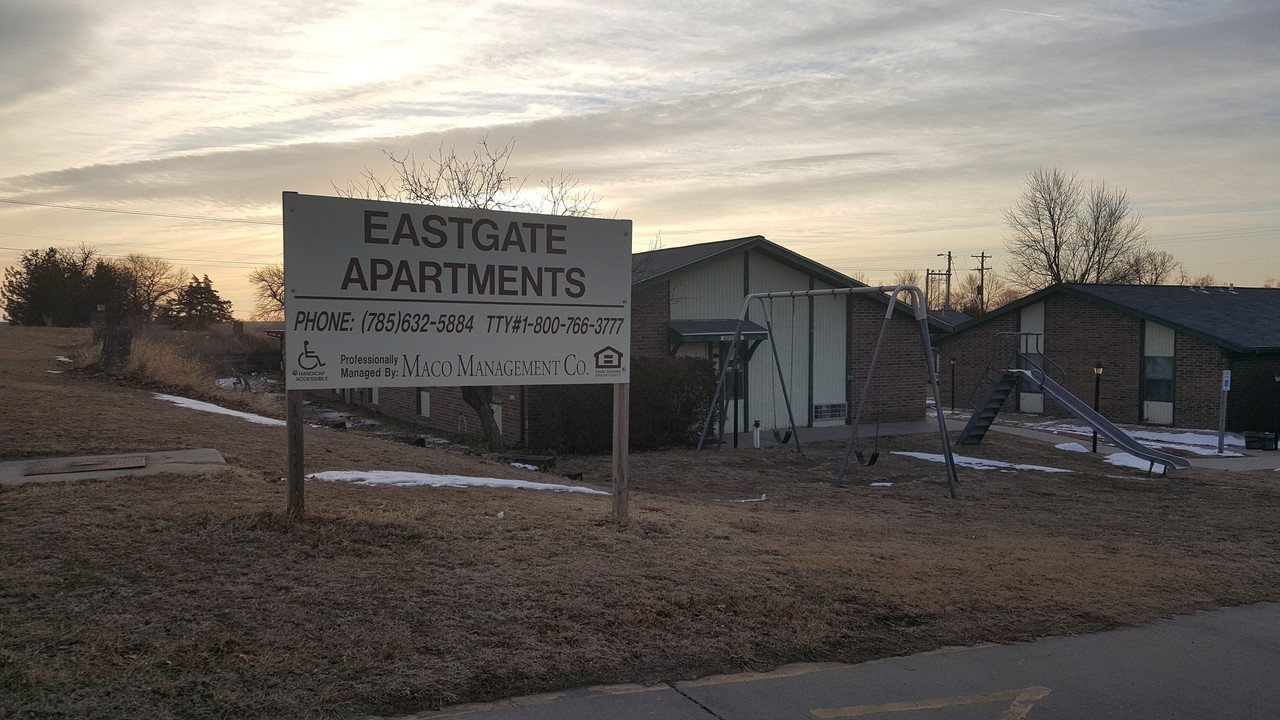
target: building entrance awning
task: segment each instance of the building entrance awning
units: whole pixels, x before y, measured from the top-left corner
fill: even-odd
[[[693,320],[672,320],[668,322],[669,353],[673,355],[683,344],[698,343],[728,343],[732,342],[739,321],[735,319],[697,319]],[[749,359],[758,345],[769,337],[765,327],[750,321],[742,321],[741,338],[743,355]]]

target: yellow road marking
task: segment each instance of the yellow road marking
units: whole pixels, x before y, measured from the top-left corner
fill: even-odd
[[[861,717],[871,715],[918,710],[923,710],[1010,701],[1008,708],[1001,716],[999,720],[1025,720],[1034,703],[1048,696],[1051,692],[1049,688],[1034,686],[1026,688],[993,693],[945,698],[938,698],[873,705],[865,705],[836,708],[811,710],[811,716],[824,719]]]

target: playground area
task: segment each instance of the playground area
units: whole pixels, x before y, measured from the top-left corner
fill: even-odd
[[[863,437],[865,449],[880,452],[876,465],[851,468],[848,488],[831,486],[845,446],[841,439],[756,450],[676,450],[632,455],[632,520],[624,527],[611,522],[607,495],[482,488],[373,487],[342,482],[309,481],[307,521],[291,524],[284,518],[283,429],[157,400],[152,391],[65,370],[74,336],[0,327],[8,354],[0,361],[9,389],[25,400],[0,417],[5,459],[214,447],[229,464],[216,471],[0,487],[0,546],[5,548],[0,600],[0,708],[11,715],[119,717],[353,717],[382,715],[593,684],[660,681],[775,667],[793,661],[860,661],[949,646],[1089,632],[1202,609],[1280,598],[1280,474],[1273,469],[1226,473],[1195,467],[1160,477],[1038,440],[998,432],[957,454],[987,460],[987,470],[960,465],[958,498],[950,500],[934,434]],[[308,471],[399,470],[609,486],[609,457],[561,457],[554,472],[536,473],[460,450],[415,447],[351,431],[309,427]]]

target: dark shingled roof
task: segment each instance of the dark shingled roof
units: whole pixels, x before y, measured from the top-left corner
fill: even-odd
[[[1280,352],[1280,288],[1204,287],[1136,285],[1061,284],[1049,287],[968,322],[956,329],[957,334],[1040,301],[1053,293],[1064,293],[1135,318],[1153,321],[1235,353]]]
[[[697,264],[722,253],[730,252],[750,244],[766,240],[761,236],[748,237],[670,248],[660,249],[632,255],[632,284],[639,284],[656,277],[685,267]]]
[[[928,313],[930,319],[954,328],[970,320],[971,316],[959,311],[951,310],[929,310]]]
[[[669,328],[690,342],[700,341],[696,339],[708,336],[716,336],[733,335],[738,327],[738,319],[693,319],[691,320],[671,320],[668,324]],[[742,337],[764,336],[768,334],[767,328],[749,320],[743,320],[741,327]]]
[[[670,273],[694,267],[719,256],[756,250],[769,255],[783,264],[818,278],[835,288],[859,288],[867,285],[773,242],[759,235],[656,250],[632,255],[632,288],[639,288]],[[950,331],[952,326],[930,317],[929,322],[935,330]],[[912,315],[914,311],[906,303],[898,302],[895,312]],[[877,293],[866,296],[887,305],[889,298],[885,295]]]
[[[1069,291],[1088,297],[1121,311],[1173,327],[1236,352],[1280,351],[1280,288],[1188,287],[1184,286],[1102,285],[1064,285]]]

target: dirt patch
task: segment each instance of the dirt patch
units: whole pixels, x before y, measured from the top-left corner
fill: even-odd
[[[808,660],[852,662],[945,646],[1092,631],[1188,611],[1280,597],[1280,496],[1274,472],[1218,474],[1200,469],[1155,479],[1026,439],[998,436],[963,454],[1072,469],[1070,474],[961,470],[960,499],[947,500],[941,465],[891,453],[896,450],[934,452],[934,437],[880,438],[878,464],[852,470],[853,488],[831,487],[843,445],[784,450],[643,453],[632,457],[634,522],[622,528],[608,521],[609,497],[520,491],[384,488],[309,482],[307,521],[284,520],[283,430],[157,402],[148,392],[53,370],[81,338],[75,332],[0,327],[0,391],[22,401],[0,419],[0,458],[217,446],[231,465],[226,472],[196,477],[158,476],[0,488],[0,710],[9,715],[124,718],[339,717],[403,712],[594,683],[666,680]],[[559,479],[462,453],[389,442],[335,430],[308,428],[308,470],[393,469],[550,481]],[[608,458],[562,458],[558,470],[607,490]]]

